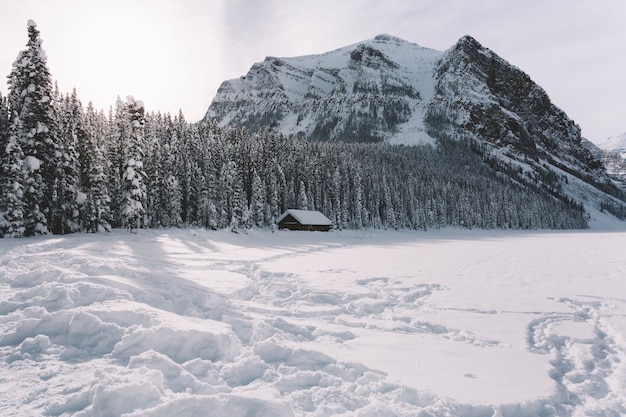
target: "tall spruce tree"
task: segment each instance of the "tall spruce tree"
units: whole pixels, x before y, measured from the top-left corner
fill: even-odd
[[[58,132],[53,104],[53,92],[51,79],[47,64],[47,57],[41,46],[42,42],[35,22],[28,20],[28,48],[19,53],[9,76],[9,103],[11,127],[24,153],[25,182],[24,187],[24,209],[25,235],[46,234],[51,220],[55,178],[59,162],[57,150]]]
[[[127,157],[123,177],[123,200],[122,213],[124,224],[130,231],[144,227],[144,223],[146,200],[146,191],[144,182],[146,176],[143,165],[144,155],[144,107],[143,102],[139,100],[135,100],[132,96],[127,96],[127,106],[130,125],[130,135],[126,153]]]
[[[55,176],[52,212],[50,225],[51,231],[55,234],[63,234],[75,232],[80,229],[80,209],[85,201],[84,195],[80,189],[80,173],[79,150],[87,140],[84,119],[84,112],[75,90],[69,96],[61,97],[60,94],[56,94],[59,133],[58,150],[59,159]]]
[[[106,136],[107,124],[105,115],[94,111],[92,103],[89,103],[85,116],[86,134],[85,142],[81,144],[81,186],[86,200],[83,206],[83,226],[85,231],[94,233],[100,231],[111,231],[110,197],[108,193],[107,162],[103,148],[103,140]]]
[[[4,179],[3,162],[5,160],[6,148],[8,143],[9,133],[9,118],[7,101],[0,91],[0,179]],[[4,193],[2,189],[2,180],[0,180],[0,237],[4,236],[2,231],[5,220],[3,205],[5,205],[4,198],[3,199]]]
[[[8,143],[9,133],[9,115],[7,99],[0,93],[0,160],[1,160],[5,152]],[[0,164],[0,177],[2,174],[2,169]]]
[[[109,173],[109,192],[111,197],[112,227],[124,227],[122,211],[124,199],[124,178],[127,159],[127,145],[130,140],[130,127],[127,106],[118,95],[115,105],[115,109],[111,108],[109,112],[108,125],[108,131],[106,143],[106,155],[108,163]]]
[[[0,154],[0,169],[2,173],[0,177],[0,237],[21,237],[25,234],[24,213],[24,204],[23,200],[24,194],[25,173],[24,168],[24,156],[19,139],[16,133],[17,128],[12,125],[9,132],[6,145]]]

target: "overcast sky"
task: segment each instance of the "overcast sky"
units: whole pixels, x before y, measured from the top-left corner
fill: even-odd
[[[387,33],[433,49],[446,50],[462,36],[468,34],[525,72],[548,92],[553,101],[581,126],[584,136],[596,142],[626,131],[626,0],[616,0],[405,0],[179,0],[0,0],[0,75],[8,75],[14,60],[27,43],[27,20],[33,18],[40,30],[53,79],[57,81],[62,92],[69,92],[75,87],[84,105],[92,101],[97,108],[108,110],[118,96],[132,95],[144,101],[148,110],[175,113],[181,108],[188,121],[197,121],[203,116],[221,82],[244,75],[252,64],[270,56],[286,57],[321,53]],[[6,95],[6,82],[1,82],[0,91]]]

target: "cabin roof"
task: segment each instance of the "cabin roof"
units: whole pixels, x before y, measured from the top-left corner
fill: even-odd
[[[289,209],[284,212],[276,221],[276,223],[279,223],[289,215],[290,215],[302,225],[332,225],[332,221],[325,216],[325,215],[318,211],[308,210],[303,210]]]

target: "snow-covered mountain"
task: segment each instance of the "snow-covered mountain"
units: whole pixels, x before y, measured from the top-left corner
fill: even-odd
[[[223,82],[205,116],[205,120],[216,120],[220,125],[233,124],[243,126],[252,131],[268,128],[287,135],[325,140],[360,141],[381,141],[408,143],[432,142],[444,136],[470,138],[506,150],[511,154],[535,160],[539,158],[558,163],[574,171],[600,168],[598,162],[581,144],[580,128],[551,102],[547,93],[524,73],[469,36],[465,36],[446,52],[436,51],[387,35],[380,35],[372,39],[323,54],[291,58],[268,57],[264,62],[254,64],[246,76]]]
[[[279,133],[317,140],[402,143],[406,144],[429,143],[450,139],[468,141],[494,169],[532,187],[538,187],[565,201],[573,200],[586,205],[592,200],[597,208],[601,202],[610,201],[611,206],[620,207],[625,197],[607,173],[601,160],[584,145],[579,126],[551,101],[547,93],[526,74],[468,35],[446,51],[437,51],[388,35],[380,35],[375,38],[323,54],[289,58],[269,57],[253,66],[245,76],[222,83],[205,116],[205,121],[214,121],[221,125],[234,124],[255,131],[268,128]]]
[[[284,134],[325,140],[364,141],[432,141],[423,126],[424,115],[435,90],[436,83],[434,70],[443,53],[417,45],[389,35],[379,35],[373,39],[323,54],[289,58],[268,57],[262,62],[254,64],[246,76],[223,82],[204,119],[216,120],[222,125],[232,123],[244,126],[253,131],[269,127]]]

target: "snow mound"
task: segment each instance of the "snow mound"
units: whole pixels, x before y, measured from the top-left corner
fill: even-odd
[[[115,347],[112,353],[114,356],[127,359],[151,349],[166,355],[176,362],[182,363],[196,358],[214,361],[223,360],[231,360],[239,352],[239,343],[234,333],[215,333],[199,330],[187,330],[173,329],[169,327],[157,327],[148,329],[139,329],[125,336]]]

